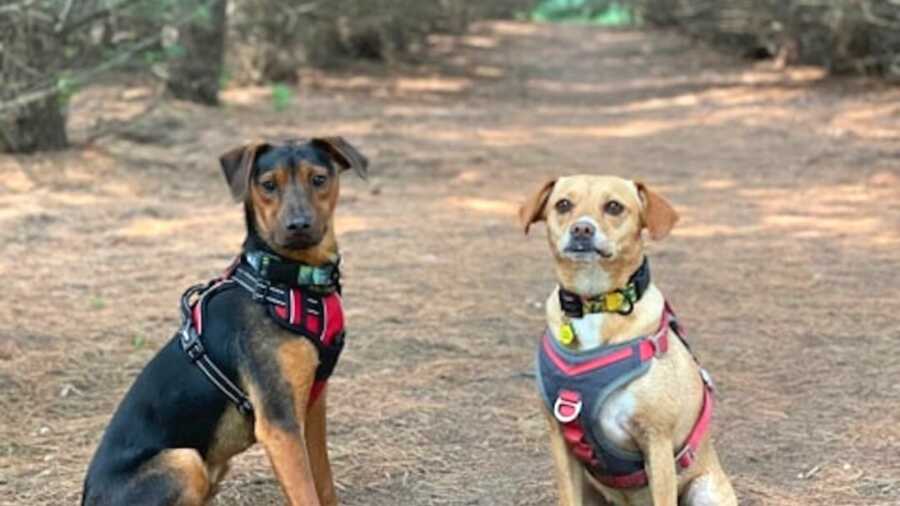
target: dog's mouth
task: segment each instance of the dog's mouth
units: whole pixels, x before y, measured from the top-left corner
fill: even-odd
[[[303,250],[315,247],[320,244],[325,234],[311,231],[300,233],[291,233],[277,234],[280,236],[274,238],[277,245],[281,248],[287,250]]]
[[[576,260],[585,261],[595,260],[596,258],[609,259],[613,257],[613,253],[612,252],[602,248],[597,248],[593,243],[575,242],[571,242],[564,248],[563,253],[567,256]]]

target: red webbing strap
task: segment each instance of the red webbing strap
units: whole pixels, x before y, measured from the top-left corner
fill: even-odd
[[[584,428],[581,421],[581,412],[583,405],[580,394],[575,391],[563,389],[559,391],[558,398],[553,409],[553,413],[561,427],[561,432],[571,452],[581,461],[589,465],[597,465],[593,448],[586,440]]]
[[[663,311],[657,331],[654,335],[648,336],[639,343],[640,361],[645,362],[668,351],[669,345],[669,336],[670,326],[673,317],[667,306]]]
[[[614,352],[580,363],[570,363],[555,350],[550,340],[553,339],[548,331],[545,335],[542,343],[545,353],[558,370],[569,376],[574,376],[583,374],[607,367],[608,366],[626,359],[633,355],[633,348],[629,347],[623,348]]]
[[[307,331],[313,334],[317,334],[322,345],[327,346],[331,344],[336,334],[343,328],[343,318],[339,300],[335,296],[325,297],[322,305],[325,315],[320,315],[306,305],[302,291],[293,287],[289,292],[289,304],[288,308],[275,307],[276,312],[292,325],[300,325],[302,320]],[[316,380],[311,387],[307,406],[310,407],[316,402],[327,386],[327,380]],[[330,330],[332,334],[327,334],[322,330]],[[323,322],[326,328],[322,329]],[[331,303],[336,302],[336,306]]]
[[[631,474],[616,476],[606,476],[593,474],[593,477],[602,484],[615,489],[626,489],[642,487],[648,484],[647,473],[642,470]]]
[[[712,413],[713,409],[713,397],[711,389],[708,385],[704,384],[704,392],[703,403],[700,414],[690,434],[685,442],[683,447],[676,456],[676,462],[680,470],[687,468],[693,463],[703,438],[708,431],[711,424]]]
[[[322,306],[324,314],[320,315],[309,313],[305,316],[308,327],[311,331],[315,331],[319,325],[323,326],[320,332],[321,343],[325,346],[329,346],[333,345],[338,336],[344,329],[344,319],[341,296],[336,293],[324,298]],[[327,380],[320,380],[314,382],[310,393],[309,406],[312,406],[325,389],[327,385]]]
[[[198,335],[202,335],[203,329],[202,312],[201,307],[202,305],[201,300],[198,300],[192,308],[192,320],[195,330]]]
[[[308,409],[317,401],[319,397],[324,391],[327,385],[327,381],[324,380],[320,381],[315,381],[312,386],[310,391],[309,400],[307,406]]]

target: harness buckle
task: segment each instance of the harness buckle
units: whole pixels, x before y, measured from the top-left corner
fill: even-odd
[[[565,424],[569,423],[577,419],[581,412],[583,405],[580,395],[578,393],[567,390],[561,390],[554,405],[554,415],[559,422]]]
[[[676,455],[675,460],[682,470],[687,468],[692,465],[696,458],[696,451],[692,446],[688,444]]]
[[[659,332],[646,338],[650,344],[653,351],[653,358],[659,358],[665,351],[662,346],[661,340],[665,332]]]
[[[254,289],[251,295],[251,297],[254,302],[264,302],[267,298],[270,292],[271,287],[271,283],[267,281],[263,280],[256,280],[256,284]]]
[[[183,351],[187,354],[192,363],[196,362],[205,355],[205,349],[196,334],[191,327],[190,320],[181,328],[180,333],[181,343]]]
[[[205,350],[203,346],[199,340],[195,340],[195,341],[189,344],[184,350],[193,363],[202,358],[205,354]]]
[[[245,415],[249,415],[253,413],[253,407],[249,400],[245,396],[239,400],[241,401],[235,405],[238,411]]]
[[[705,368],[701,367],[699,369],[701,378],[703,382],[709,389],[711,393],[716,394],[717,390],[714,382],[711,376]]]

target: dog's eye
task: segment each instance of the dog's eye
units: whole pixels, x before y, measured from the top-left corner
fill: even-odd
[[[608,214],[613,216],[617,216],[621,214],[624,210],[624,206],[617,201],[613,200],[607,202],[604,206],[604,211]]]
[[[573,208],[573,204],[570,200],[566,199],[562,199],[557,201],[555,205],[555,209],[560,213],[566,213]]]
[[[319,174],[317,175],[312,176],[311,181],[312,185],[315,187],[322,187],[327,181],[327,176]]]
[[[260,185],[266,193],[271,193],[277,190],[277,185],[274,181],[270,180],[265,180],[260,183]]]

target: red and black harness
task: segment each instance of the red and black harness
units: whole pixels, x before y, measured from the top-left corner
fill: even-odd
[[[572,454],[579,459],[599,482],[612,488],[625,489],[645,486],[648,482],[642,454],[623,450],[607,439],[599,428],[601,411],[604,403],[611,394],[647,372],[653,359],[667,353],[672,332],[683,342],[683,333],[670,306],[666,302],[657,330],[651,335],[639,337],[624,343],[606,346],[584,352],[574,351],[560,344],[549,329],[543,335],[537,353],[537,376],[540,389],[547,406],[561,426],[562,434]],[[678,472],[693,464],[702,440],[709,428],[713,407],[712,384],[706,371],[699,367],[704,386],[702,406],[693,428],[675,457]],[[564,295],[568,299],[562,309],[573,318],[582,317],[584,312],[580,304],[576,311],[571,291]],[[646,272],[647,281],[638,291],[638,299],[649,282],[649,269],[645,263],[640,269]],[[630,303],[627,307],[629,314],[632,308]]]
[[[317,347],[319,363],[309,400],[311,406],[321,393],[335,367],[344,344],[344,323],[338,263],[315,267],[283,261],[274,255],[257,251],[243,254],[220,278],[190,287],[181,298],[182,325],[179,331],[179,339],[182,349],[194,365],[245,415],[252,415],[253,409],[247,394],[212,361],[203,344],[204,321],[216,317],[208,312],[208,301],[225,290],[242,289],[248,292],[254,302],[264,305],[271,319],[280,326],[309,340]]]

